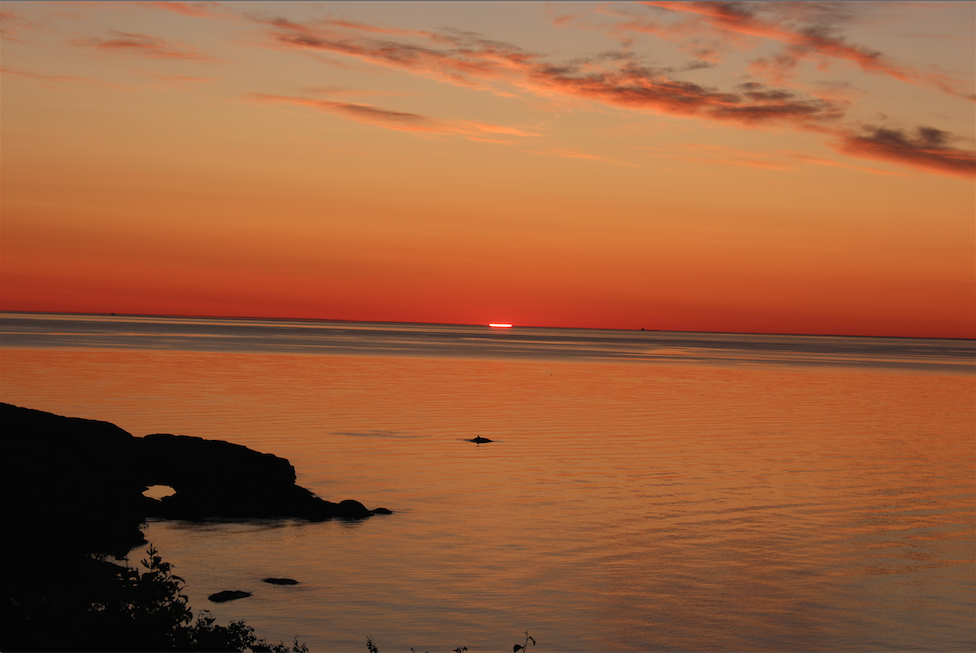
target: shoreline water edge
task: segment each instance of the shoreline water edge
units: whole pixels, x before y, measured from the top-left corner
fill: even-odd
[[[3,521],[2,650],[168,650],[214,650],[209,646],[232,646],[218,650],[293,650],[253,638],[253,629],[237,621],[234,637],[215,641],[213,618],[201,620],[210,641],[175,641],[152,632],[156,626],[168,629],[193,617],[179,591],[180,583],[142,534],[147,519],[248,521],[253,519],[360,520],[393,512],[385,508],[370,510],[356,500],[326,501],[296,483],[296,472],[288,460],[231,443],[188,436],[159,434],[136,437],[109,422],[67,417],[0,402],[2,430],[2,509]],[[145,574],[110,561],[127,560],[131,551],[149,545]],[[120,602],[137,635],[105,622],[113,604]],[[143,494],[153,485],[170,486],[176,493],[154,499]],[[160,623],[158,616],[163,607],[177,616]],[[148,605],[153,618],[135,615]],[[273,578],[266,581],[279,584],[295,581]]]

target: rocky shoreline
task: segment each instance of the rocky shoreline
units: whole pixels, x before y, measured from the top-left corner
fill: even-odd
[[[181,435],[158,434],[136,437],[109,422],[65,417],[0,402],[0,501],[3,527],[0,531],[3,553],[0,557],[3,650],[147,650],[130,648],[148,623],[131,622],[134,632],[117,634],[120,649],[106,647],[106,630],[101,623],[111,605],[142,605],[124,589],[133,573],[109,560],[125,558],[133,548],[147,544],[141,529],[148,518],[191,520],[246,520],[250,519],[359,520],[391,512],[381,507],[371,511],[356,500],[325,501],[297,484],[295,470],[288,460],[231,443]],[[172,486],[176,494],[156,500],[142,494],[152,485]],[[271,578],[267,582],[289,585],[297,581]],[[240,596],[232,592],[210,600],[229,600]]]
[[[182,435],[158,434],[136,437],[108,422],[67,417],[0,403],[0,422],[2,426],[2,475],[4,520],[17,517],[24,521],[53,512],[72,515],[72,522],[84,517],[103,527],[107,521],[136,525],[149,517],[195,520],[212,519],[287,518],[315,520],[367,518],[375,514],[390,514],[386,509],[369,510],[357,500],[325,501],[297,484],[295,469],[286,459],[229,442]],[[175,494],[158,500],[145,497],[142,493],[153,484],[173,487]]]
[[[146,544],[141,527],[148,518],[191,520],[302,519],[308,520],[365,519],[377,514],[391,514],[386,508],[370,510],[357,500],[325,501],[297,484],[295,469],[287,459],[228,442],[181,435],[157,434],[137,437],[108,422],[60,416],[0,402],[0,486],[2,490],[2,518],[3,570],[8,579],[23,576],[23,565],[14,561],[21,557],[36,559],[38,555],[65,553],[125,556],[130,549]],[[145,497],[144,491],[154,485],[172,486],[176,494],[160,499]]]

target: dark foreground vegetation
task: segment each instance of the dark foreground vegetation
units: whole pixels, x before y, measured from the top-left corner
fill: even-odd
[[[154,548],[150,547],[141,563],[143,570],[124,567],[93,557],[85,564],[59,567],[56,559],[50,562],[61,571],[61,578],[42,578],[34,593],[17,597],[4,596],[3,613],[2,651],[244,651],[307,652],[308,648],[296,640],[290,647],[280,642],[270,643],[256,636],[253,628],[239,620],[222,627],[204,610],[195,621],[182,589],[182,579],[172,573],[170,564],[163,561]]]
[[[0,509],[0,618],[0,651],[303,651],[303,645],[268,644],[242,621],[219,626],[205,611],[194,619],[179,579],[151,546],[139,569],[120,564],[134,548],[147,546],[141,528],[147,517],[206,518],[292,517],[310,519],[361,519],[386,510],[368,511],[357,501],[331,503],[296,485],[294,468],[286,460],[227,443],[170,435],[136,437],[107,422],[62,417],[0,403]],[[161,501],[145,497],[142,493],[152,484],[172,485],[177,494]]]

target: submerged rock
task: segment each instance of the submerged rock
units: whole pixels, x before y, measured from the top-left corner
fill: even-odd
[[[250,592],[235,590],[225,590],[208,596],[208,600],[219,603],[235,600],[252,596]]]
[[[263,582],[276,585],[296,585],[300,583],[296,580],[288,578],[264,578]]]

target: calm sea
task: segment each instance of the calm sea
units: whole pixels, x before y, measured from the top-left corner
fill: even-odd
[[[290,459],[302,484],[328,500],[351,498],[395,511],[360,522],[149,523],[147,537],[184,578],[193,609],[208,609],[220,620],[245,619],[267,638],[306,641],[313,651],[363,651],[369,635],[382,651],[509,651],[529,633],[539,643],[533,651],[674,650],[711,651],[976,651],[976,348],[973,341],[710,334],[460,326],[6,314],[0,315],[0,401],[67,415],[111,421],[134,434],[173,433],[228,440]],[[208,603],[207,595],[226,588],[250,591],[253,597],[225,604]],[[269,575],[297,578],[298,586],[270,586],[260,581]],[[495,441],[483,446],[464,441],[478,434]]]

